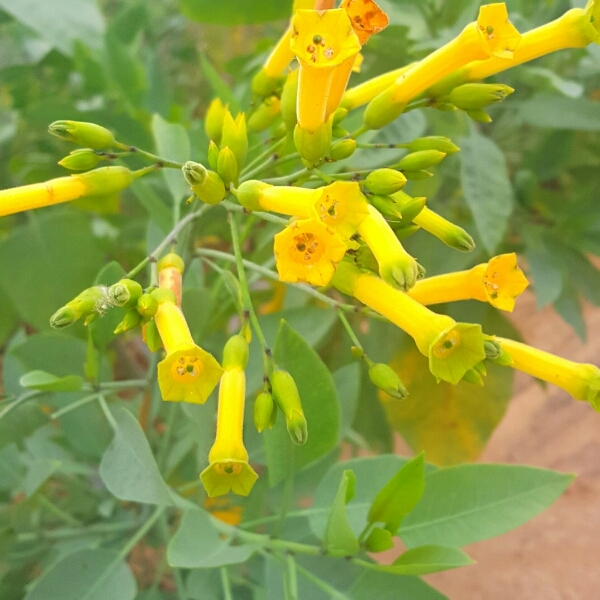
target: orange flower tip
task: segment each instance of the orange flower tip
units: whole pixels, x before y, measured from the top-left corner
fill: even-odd
[[[342,260],[347,248],[341,236],[316,218],[296,221],[275,236],[274,249],[277,268],[281,281],[296,282],[303,282],[318,286],[323,286],[329,283],[337,265]]]
[[[528,287],[529,283],[527,279],[517,264],[517,258],[515,253],[498,255],[490,260],[483,276],[483,283],[488,301],[494,307],[511,312],[514,308],[516,298]]]
[[[467,372],[487,357],[484,347],[484,340],[480,325],[464,323],[457,323],[448,329],[442,332],[431,342],[429,350],[429,369],[436,378],[455,384],[462,380]]]
[[[388,15],[372,0],[343,0],[339,8],[345,9],[350,19],[352,27],[358,38],[361,44],[365,44],[371,36],[381,31],[387,27],[389,23]]]
[[[507,9],[505,3],[496,3],[482,6],[481,6],[477,22],[478,29],[485,42],[490,55],[501,58],[512,59],[514,50],[518,47],[522,36],[509,20]]]
[[[231,492],[238,495],[244,496],[248,496],[254,484],[258,478],[257,474],[247,462],[236,460],[223,460],[210,465],[201,473],[200,478],[207,493],[210,498],[222,496]]]
[[[198,404],[203,404],[207,399],[221,378],[223,370],[217,361],[207,352],[195,345],[180,347],[168,354],[165,359],[158,364],[158,381],[163,401],[181,401]]]

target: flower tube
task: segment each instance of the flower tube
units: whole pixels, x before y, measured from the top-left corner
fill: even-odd
[[[498,255],[486,263],[480,264],[468,270],[422,279],[409,291],[409,295],[420,303],[426,305],[472,299],[490,303],[494,307],[511,312],[514,308],[515,300],[528,286],[528,281],[517,263],[516,253]]]
[[[221,496],[230,492],[247,497],[258,476],[249,464],[249,457],[243,442],[243,431],[245,400],[245,370],[248,358],[248,346],[243,336],[237,335],[229,339],[224,349],[223,364],[225,370],[222,376],[219,392],[216,439],[209,453],[209,465],[202,473],[200,477],[209,497]]]
[[[596,365],[578,363],[561,358],[549,353],[512,340],[498,337],[491,338],[501,345],[502,350],[508,354],[513,362],[512,367],[547,382],[555,385],[565,390],[575,399],[588,402],[596,411],[600,412],[600,370]]]
[[[429,366],[431,373],[439,379],[455,384],[461,380],[467,371],[485,359],[484,340],[480,325],[463,323],[458,323],[448,316],[434,313],[403,292],[397,290],[378,277],[363,272],[346,260],[339,265],[332,284],[344,293],[353,296],[364,304],[387,318],[413,338],[420,352],[429,357]]]
[[[167,354],[166,358],[158,364],[158,381],[163,401],[182,401],[199,404],[203,404],[219,381],[223,370],[213,356],[194,343],[183,313],[173,302],[167,300],[159,303],[154,320]]]
[[[365,126],[371,129],[379,129],[400,115],[408,103],[439,80],[474,60],[479,60],[494,56],[507,61],[512,58],[513,52],[519,44],[521,36],[508,19],[505,3],[498,3],[481,6],[478,21],[468,24],[457,37],[416,64],[396,80],[394,84],[370,102],[365,111],[364,118]]]
[[[49,180],[45,182],[17,187],[4,190],[0,190],[0,217],[32,209],[39,208],[91,196],[106,196],[117,193],[130,185],[134,180],[146,170],[133,172],[124,167],[118,166],[110,166],[79,174],[75,174]]]

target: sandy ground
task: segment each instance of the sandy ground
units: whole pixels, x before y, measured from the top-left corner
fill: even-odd
[[[493,435],[481,458],[481,462],[503,462],[525,464],[576,473],[578,477],[563,496],[549,509],[522,527],[492,540],[474,544],[464,549],[477,561],[476,565],[426,577],[427,581],[454,600],[600,600],[600,430],[600,416],[585,403],[575,401],[565,392],[553,386],[543,390],[531,377],[519,374],[516,380],[515,395],[502,422]],[[529,344],[573,360],[600,365],[600,309],[587,306],[585,311],[589,342],[583,345],[570,328],[549,308],[537,312],[532,294],[526,294],[518,301],[513,320]]]

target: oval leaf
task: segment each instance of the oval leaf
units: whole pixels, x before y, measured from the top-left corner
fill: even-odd
[[[69,392],[78,391],[82,389],[83,380],[80,376],[70,375],[63,377],[58,377],[42,370],[35,370],[27,373],[20,378],[19,382],[22,387],[27,388],[45,391],[60,392]]]

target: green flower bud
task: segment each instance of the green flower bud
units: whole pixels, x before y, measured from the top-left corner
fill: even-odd
[[[513,93],[514,89],[508,86],[502,84],[468,83],[454,88],[449,95],[447,100],[458,108],[464,110],[475,110],[482,109],[492,104],[503,101],[506,97]]]
[[[220,150],[217,165],[217,173],[223,181],[224,185],[228,189],[231,183],[237,181],[238,171],[238,167],[235,155],[234,154],[229,147],[225,147]]]
[[[175,295],[173,291],[165,288],[156,288],[149,294],[156,300],[158,305],[162,304],[165,302],[169,302],[176,303]]]
[[[252,92],[256,95],[262,97],[270,96],[278,87],[281,77],[274,77],[268,76],[262,69],[252,78]]]
[[[344,120],[348,113],[348,109],[342,107],[338,107],[334,113],[333,116],[333,125],[334,127],[338,125]]]
[[[393,194],[392,198],[399,208],[402,215],[403,225],[408,225],[416,217],[421,213],[426,204],[426,197],[421,197],[413,198],[404,192],[400,191]]]
[[[108,296],[108,289],[104,286],[94,286],[83,291],[66,305],[73,308],[81,316],[87,315],[93,313],[103,314],[111,305]]]
[[[420,228],[419,226],[413,223],[403,224],[403,222],[398,222],[396,223],[390,222],[390,225],[394,231],[396,236],[400,241],[412,235],[417,232]]]
[[[205,167],[199,163],[187,161],[182,168],[183,175],[194,193],[204,202],[208,204],[218,204],[226,195],[225,185],[219,175],[213,171],[207,171]]]
[[[408,181],[409,180],[418,180],[427,179],[433,177],[433,173],[425,170],[415,171],[411,171],[405,170],[404,173]]]
[[[257,397],[254,404],[254,423],[256,428],[259,433],[268,428],[271,429],[275,423],[277,412],[277,406],[274,401],[272,395],[268,392],[262,391]]]
[[[137,305],[138,300],[141,296],[143,292],[141,285],[133,280],[127,279],[123,279],[110,287],[108,291],[108,296],[111,304],[128,309]]]
[[[343,128],[340,126],[334,126],[332,130],[332,137],[339,138],[347,138],[350,134],[348,130]]]
[[[158,301],[152,294],[148,293],[144,293],[138,300],[137,305],[137,310],[142,317],[146,319],[152,318],[156,313],[158,309]]]
[[[442,136],[425,136],[427,137],[417,138],[409,143],[400,145],[402,147],[408,149],[411,153],[414,152],[426,150],[437,150],[446,154],[452,154],[460,150],[456,145],[452,143],[450,139]]]
[[[379,265],[375,256],[370,248],[367,244],[362,243],[356,252],[356,263],[362,267],[368,270],[378,274],[379,272]],[[352,295],[350,292],[348,295]]]
[[[94,149],[105,149],[113,146],[117,143],[111,131],[97,124],[84,122],[63,120],[53,122],[48,129],[49,133],[63,140],[72,142]]]
[[[296,103],[298,86],[298,70],[294,70],[288,74],[286,81],[283,88],[280,107],[282,116],[283,123],[288,131],[293,131],[297,123]]]
[[[372,205],[384,216],[393,219],[401,220],[403,218],[400,210],[394,201],[390,196],[374,195],[368,198]]]
[[[258,180],[249,180],[240,184],[240,185],[237,189],[237,198],[239,203],[248,210],[253,211],[261,211],[262,208],[259,202],[262,190],[271,186]]]
[[[403,399],[407,397],[408,393],[397,374],[389,365],[382,363],[378,363],[370,366],[368,372],[370,380],[375,386],[396,399]]]
[[[222,135],[220,144],[221,148],[228,146],[235,156],[237,163],[237,167],[240,171],[244,165],[248,149],[248,141],[245,114],[239,113],[234,120],[230,112],[228,111],[224,115]]]
[[[352,139],[342,139],[332,144],[329,155],[329,158],[335,161],[343,160],[350,157],[355,151],[357,146],[357,142]]]
[[[486,354],[486,358],[493,360],[498,358],[502,355],[503,351],[502,346],[497,342],[492,339],[484,339],[484,349]]]
[[[76,322],[82,315],[72,307],[67,305],[60,308],[50,317],[50,326],[55,329],[61,329],[69,326]]]
[[[439,164],[445,157],[446,153],[435,150],[421,150],[423,151],[412,152],[402,158],[395,168],[405,171],[420,171]]]
[[[474,368],[470,368],[464,373],[462,380],[470,384],[484,386],[484,381],[480,373]]]
[[[352,355],[355,359],[360,359],[364,357],[365,353],[363,349],[356,346],[351,346],[350,350]]]
[[[230,337],[225,346],[223,352],[223,356],[222,367],[226,370],[234,368],[238,368],[242,370],[246,368],[249,356],[249,348],[246,339],[241,335],[235,335]]]
[[[219,145],[221,138],[224,118],[226,113],[228,112],[228,105],[223,104],[220,98],[215,98],[209,105],[205,118],[204,124],[205,130],[209,139]]]
[[[286,426],[293,442],[299,444],[304,444],[307,438],[307,425],[302,408],[298,390],[294,380],[290,374],[286,371],[280,370],[275,370],[271,376],[272,393],[275,401],[284,414],[286,421]]]
[[[185,269],[185,264],[182,258],[178,254],[171,252],[162,257],[157,264],[157,268],[158,272],[166,268],[172,267],[176,269],[181,273],[183,273]]]
[[[405,185],[407,180],[404,174],[394,169],[386,168],[382,168],[371,172],[364,181],[364,186],[370,191],[375,194],[385,196],[390,195],[402,189]]]
[[[114,331],[115,334],[119,334],[133,329],[139,325],[142,319],[140,314],[137,310],[133,309],[127,311],[122,321],[119,323]]]
[[[248,128],[252,131],[259,132],[265,130],[273,124],[281,112],[281,100],[276,96],[267,97],[262,102],[254,111],[250,116],[247,123]]]
[[[212,170],[216,171],[217,169],[219,153],[219,148],[215,142],[212,139],[209,144],[208,151],[208,163]]]
[[[105,160],[105,157],[93,150],[88,148],[74,150],[67,156],[57,163],[67,169],[77,171],[84,171],[96,167],[99,162]]]
[[[92,196],[106,196],[117,193],[128,187],[137,177],[135,173],[124,167],[118,166],[106,166],[87,172],[70,176],[76,177],[86,185],[87,189],[84,195],[87,197]]]
[[[151,352],[155,352],[161,348],[162,348],[162,341],[155,322],[153,318],[145,325],[144,330],[144,340]]]
[[[294,141],[296,148],[304,160],[310,168],[319,160],[327,156],[330,148],[332,135],[330,123],[323,123],[316,128],[313,133],[297,125],[294,130]]]
[[[492,121],[491,117],[482,109],[470,109],[465,111],[468,116],[475,121],[484,123],[488,123]]]

